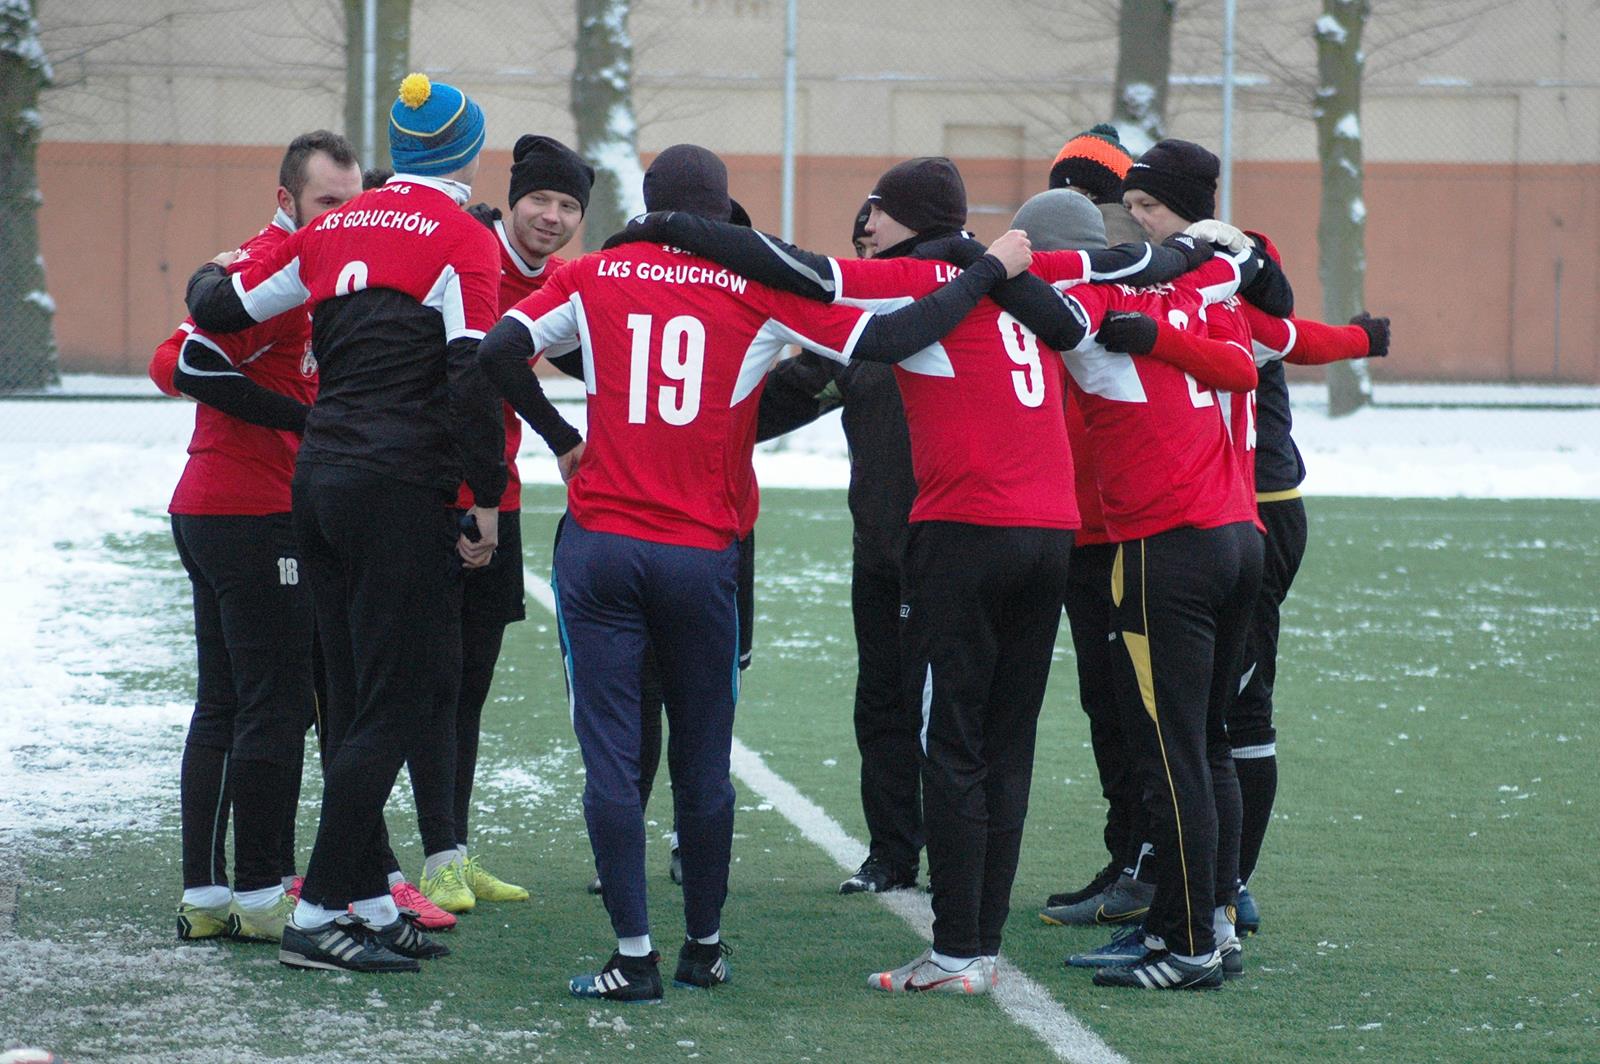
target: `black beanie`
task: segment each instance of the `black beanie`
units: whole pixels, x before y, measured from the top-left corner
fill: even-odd
[[[1219,158],[1200,145],[1182,140],[1167,139],[1159,142],[1143,154],[1129,169],[1123,181],[1124,191],[1143,190],[1183,218],[1191,222],[1212,218],[1215,213],[1215,196],[1220,169]]]
[[[961,229],[967,218],[967,199],[963,181],[954,163],[946,157],[920,157],[897,164],[881,176],[868,199],[901,225],[917,233],[940,229]]]
[[[553,137],[525,134],[519,138],[514,147],[507,207],[512,207],[529,192],[543,189],[570,195],[578,201],[582,210],[586,212],[596,172],[576,153]]]
[[[866,238],[866,225],[870,215],[872,204],[870,199],[863,203],[854,220],[851,237],[852,243]]]
[[[729,219],[730,224],[746,228],[753,228],[753,223],[746,209],[735,199],[730,196],[730,215]]]
[[[731,218],[732,204],[728,192],[727,170],[723,161],[707,148],[688,144],[678,144],[665,149],[652,161],[643,178],[643,194],[646,211],[677,210],[718,221],[727,221]]]

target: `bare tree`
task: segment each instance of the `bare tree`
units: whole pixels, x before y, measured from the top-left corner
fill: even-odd
[[[1325,320],[1342,323],[1365,308],[1365,205],[1363,197],[1363,165],[1360,113],[1364,55],[1360,44],[1370,10],[1369,0],[1323,0],[1323,12],[1312,31],[1317,43],[1319,84],[1313,115],[1316,124],[1321,180],[1321,195],[1318,231],[1318,259]],[[1327,375],[1330,417],[1352,413],[1371,401],[1371,384],[1364,360],[1330,365]]]
[[[642,174],[637,145],[638,126],[633,103],[633,47],[628,26],[632,0],[576,0],[577,32],[575,62],[570,84],[570,104],[577,132],[577,151],[595,167],[596,178],[585,220],[584,237],[586,248],[595,249],[642,209]]]
[[[1117,126],[1122,144],[1136,157],[1165,136],[1165,117],[1171,66],[1172,27],[1178,0],[1121,0],[1118,24],[1119,48],[1112,103],[1113,123]]]
[[[43,259],[40,254],[37,212],[42,200],[38,187],[36,159],[42,126],[38,105],[41,91],[51,83],[52,69],[40,42],[32,0],[0,0],[0,321],[0,392],[42,387],[59,381],[53,328],[54,304],[46,289]]]
[[[374,158],[361,160],[364,167],[392,168],[387,135],[387,105],[410,70],[410,31],[412,0],[376,0],[376,91],[373,103]],[[363,20],[365,3],[361,0],[343,0],[345,20],[345,134],[360,147],[362,137],[365,94],[365,38]]]

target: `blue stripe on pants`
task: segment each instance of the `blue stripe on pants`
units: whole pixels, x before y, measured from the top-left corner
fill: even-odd
[[[555,551],[555,581],[570,671],[574,727],[585,764],[584,810],[607,910],[619,938],[647,934],[643,815],[638,793],[640,770],[640,679],[646,644],[655,646],[670,728],[672,782],[682,862],[686,932],[704,938],[720,929],[720,912],[726,897],[734,802],[729,765],[736,691],[728,679],[737,667],[738,630],[736,610],[737,545],[718,550],[659,544],[617,534],[588,531],[568,514]]]

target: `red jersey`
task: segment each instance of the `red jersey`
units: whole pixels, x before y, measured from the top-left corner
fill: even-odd
[[[1237,469],[1248,499],[1255,500],[1256,426],[1255,390],[1216,393],[1223,404]],[[1252,348],[1251,330],[1245,309],[1249,305],[1236,295],[1204,308],[1202,314],[1209,338],[1226,344],[1242,353],[1250,353]],[[1265,528],[1257,515],[1253,519],[1264,532]]]
[[[566,260],[552,254],[540,267],[530,267],[512,244],[503,220],[496,220],[492,227],[500,249],[500,276],[498,308],[502,314],[542,286],[546,280],[565,265]],[[516,463],[522,437],[522,423],[509,403],[502,403],[505,440],[505,459],[507,474],[507,485],[499,506],[500,511],[520,511],[521,480]],[[455,503],[457,509],[469,509],[473,505],[470,488],[464,482],[460,488]]]
[[[1065,415],[1068,437],[1073,460],[1074,492],[1082,523],[1074,538],[1075,545],[1096,545],[1110,542],[1105,529],[1093,456],[1087,438],[1087,431],[1077,389],[1068,388],[1065,407]]]
[[[296,433],[252,425],[202,403],[196,405],[195,427],[188,449],[189,458],[168,508],[175,514],[256,516],[290,511],[290,488],[301,437]],[[187,319],[155,352],[148,372],[165,393],[178,395],[171,382],[185,341],[199,342],[221,354],[251,382],[309,405],[317,394],[317,363],[311,352],[311,321],[306,309],[294,309],[241,332],[209,335]],[[294,224],[281,210],[273,222],[240,248],[244,257],[234,266],[267,257],[290,236]]]
[[[1077,529],[1082,521],[1073,491],[1072,458],[1063,411],[1065,380],[1061,361],[1040,345],[1034,333],[986,297],[941,341],[895,366],[910,432],[913,470],[919,491],[908,519],[913,522],[938,520],[989,526]],[[960,272],[948,263],[909,258],[837,261],[835,303],[893,310],[933,291]]]
[[[633,243],[576,259],[507,313],[526,328],[537,351],[581,341],[588,409],[587,449],[568,489],[569,511],[584,528],[671,544],[722,550],[753,523],[751,455],[755,441],[757,408],[767,373],[789,343],[846,362],[870,316],[856,309],[822,304],[765,288],[704,259],[656,245]]]
[[[1177,527],[1206,528],[1255,519],[1254,495],[1245,490],[1223,400],[1180,370],[1158,359],[1108,352],[1095,341],[1103,316],[1113,310],[1137,311],[1185,330],[1204,336],[1203,307],[1231,296],[1240,281],[1236,264],[1221,255],[1172,284],[1135,288],[1120,285],[1076,284],[1070,276],[1063,283],[1066,298],[1077,304],[1091,324],[1079,349],[1064,354],[1083,411],[1108,539],[1113,542],[1143,538]],[[1035,256],[1034,269],[1049,281],[1053,255]]]

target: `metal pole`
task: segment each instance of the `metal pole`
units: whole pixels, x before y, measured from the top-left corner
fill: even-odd
[[[1224,5],[1222,93],[1222,122],[1220,164],[1220,220],[1232,221],[1232,179],[1235,61],[1235,26],[1236,0],[1225,0]]]
[[[787,0],[785,51],[781,211],[781,234],[784,240],[792,242],[794,238],[795,157],[796,121],[796,91],[798,0]]]
[[[361,146],[364,166],[371,167],[376,166],[377,56],[377,0],[363,0],[363,78]]]

